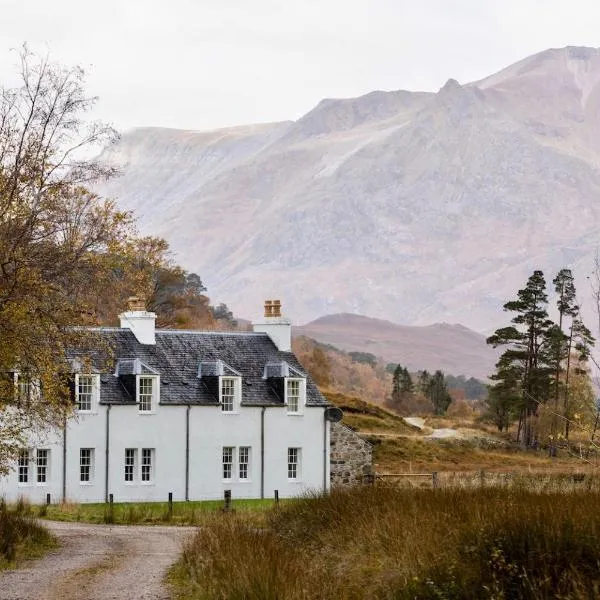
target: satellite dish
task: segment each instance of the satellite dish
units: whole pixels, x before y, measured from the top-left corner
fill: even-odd
[[[330,406],[325,409],[325,420],[334,423],[341,421],[343,417],[343,412],[339,407]]]

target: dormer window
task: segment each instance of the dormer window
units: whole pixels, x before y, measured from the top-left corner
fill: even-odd
[[[160,391],[159,387],[160,381],[160,376],[158,372],[148,365],[139,359],[122,358],[117,360],[115,375],[119,378],[120,382],[131,398],[135,400],[140,414],[150,414],[154,413],[159,402]]]
[[[301,378],[292,378],[288,377],[286,380],[285,389],[286,397],[285,401],[288,414],[301,414],[304,405],[305,389],[305,380]]]
[[[91,374],[75,374],[75,400],[78,412],[87,413],[92,413],[97,411],[98,398],[99,392],[99,375]]]
[[[137,400],[138,408],[140,413],[150,413],[154,412],[158,401],[158,376],[149,376],[141,375],[137,377]]]
[[[279,362],[267,363],[264,368],[263,378],[268,381],[274,393],[280,398],[287,409],[287,414],[292,415],[302,415],[306,397],[306,375],[300,370],[284,361]]]
[[[198,376],[211,394],[217,399],[221,408],[221,412],[231,414],[238,414],[241,401],[241,388],[242,378],[240,373],[232,367],[221,360],[216,360],[212,361],[203,361],[199,363]]]
[[[233,412],[235,405],[235,387],[236,380],[231,377],[221,377],[221,408],[223,412]]]

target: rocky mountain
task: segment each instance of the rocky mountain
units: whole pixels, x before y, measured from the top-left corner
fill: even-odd
[[[319,318],[302,326],[292,328],[294,335],[303,335],[324,343],[330,344],[343,350],[368,352],[389,362],[400,363],[411,371],[426,369],[431,372],[440,369],[446,373],[486,379],[493,373],[499,352],[486,345],[484,336],[459,324],[438,323],[427,326],[404,326],[388,321],[351,314],[334,314]]]
[[[462,85],[451,79],[438,93],[374,92],[358,98],[324,100],[297,121],[202,132],[143,128],[125,134],[118,145],[105,151],[104,158],[123,167],[123,175],[101,190],[138,214],[142,231],[166,237],[183,266],[201,274],[215,300],[228,302],[236,314],[258,316],[264,297],[282,298],[286,314],[299,323],[332,312],[368,314],[415,326],[438,321],[459,322],[486,333],[506,321],[500,306],[522,286],[534,268],[542,268],[550,280],[559,267],[570,266],[585,276],[600,238],[600,49],[570,47],[542,52],[478,82]]]

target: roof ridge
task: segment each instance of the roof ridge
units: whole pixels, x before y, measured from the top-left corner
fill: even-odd
[[[231,331],[209,330],[195,330],[173,329],[156,329],[154,334],[185,334],[208,335],[220,335],[243,336],[254,336],[261,337],[268,336],[268,334],[264,332],[244,331]],[[132,332],[129,328],[116,327],[112,326],[73,326],[72,329],[77,330],[104,332]]]

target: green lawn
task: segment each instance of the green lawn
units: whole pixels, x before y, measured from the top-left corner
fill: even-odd
[[[53,520],[95,523],[140,524],[200,525],[212,520],[216,515],[220,515],[225,502],[220,501],[205,501],[173,502],[171,513],[167,502],[119,503],[113,503],[111,515],[110,505],[103,503],[77,504],[70,503],[42,506],[37,509],[40,517]],[[240,513],[249,520],[255,519],[260,521],[264,512],[275,505],[274,499],[257,499],[237,500],[233,499],[232,508],[236,513]],[[289,501],[281,500],[282,505]]]

